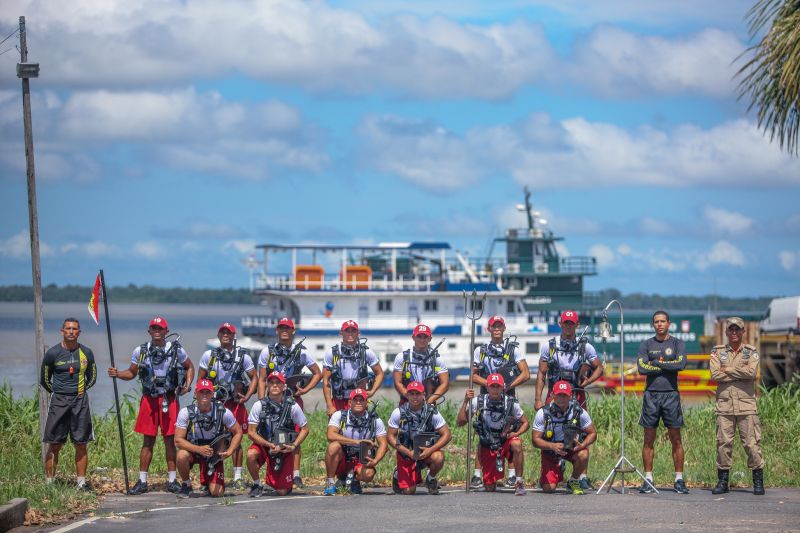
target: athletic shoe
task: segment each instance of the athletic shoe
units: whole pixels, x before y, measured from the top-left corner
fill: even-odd
[[[208,485],[202,485],[200,489],[201,496],[207,497],[210,493],[210,489],[209,489]]]
[[[337,494],[336,493],[336,486],[333,484],[326,484],[326,486],[323,493],[325,496],[329,496]]]
[[[639,493],[647,494],[655,492],[654,491],[652,487],[653,482],[651,480],[649,485],[647,481],[643,481],[642,484],[639,489]]]
[[[425,483],[425,484],[429,494],[434,495],[439,495],[439,487],[438,480],[433,477],[427,477]]]
[[[236,479],[230,484],[229,489],[239,491],[248,489],[245,483],[242,479]]]
[[[353,478],[350,485],[350,493],[353,494],[362,494],[363,492],[362,486],[360,481],[357,479]]]
[[[581,489],[585,491],[593,491],[594,489],[589,479],[587,478],[580,478],[579,481]]]
[[[253,483],[251,488],[249,492],[249,497],[253,498],[257,498],[262,496],[263,492],[263,488],[261,484],[259,483],[260,484]]]
[[[180,490],[177,495],[178,498],[189,498],[191,495],[193,491],[191,484],[185,483],[181,485]]]
[[[93,488],[91,486],[88,482],[83,482],[85,483],[76,486],[77,491],[85,493],[89,493],[93,492]]]
[[[305,486],[300,476],[294,476],[293,481],[293,485],[298,488],[304,488]]]
[[[129,491],[129,495],[139,495],[148,492],[148,486],[147,482],[143,482],[140,478],[136,483]]]
[[[167,487],[167,491],[171,493],[177,494],[180,491],[181,485],[175,480],[168,482]]]
[[[505,486],[509,488],[515,488],[517,483],[517,479],[516,475],[515,475],[506,479]]]
[[[683,494],[688,494],[689,492],[688,488],[687,488],[683,479],[679,479],[675,481],[674,485],[674,489],[676,493]]]
[[[519,481],[515,483],[515,495],[520,496],[525,496],[527,492],[523,482]]]
[[[399,494],[402,492],[399,486],[398,477],[398,472],[397,468],[395,468],[393,473],[392,482],[392,489],[395,494]]]
[[[567,483],[567,488],[568,492],[574,495],[581,495],[585,494],[578,480],[569,480]]]
[[[480,488],[484,485],[483,484],[481,477],[473,475],[470,482],[470,488],[475,489]]]

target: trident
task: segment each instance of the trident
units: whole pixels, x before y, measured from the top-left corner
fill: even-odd
[[[481,299],[478,300],[477,292],[474,289],[469,297],[470,306],[467,306],[468,296],[466,291],[462,291],[465,305],[465,317],[471,321],[471,337],[469,355],[469,390],[473,390],[473,374],[472,370],[475,345],[475,324],[482,316],[487,295],[484,293]],[[466,470],[466,492],[470,492],[470,467],[471,453],[472,431],[472,402],[470,402],[467,408],[468,421],[467,426]],[[478,301],[482,302],[478,311],[477,303]]]

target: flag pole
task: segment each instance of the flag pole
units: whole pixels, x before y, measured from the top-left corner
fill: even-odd
[[[129,494],[129,485],[127,459],[121,417],[117,383],[117,377],[112,378],[113,385],[117,422],[120,441],[125,485],[125,494]],[[111,366],[115,367],[110,323],[108,311],[107,296],[103,270],[100,269],[99,274],[101,283],[102,297],[103,302],[107,333],[110,359]]]

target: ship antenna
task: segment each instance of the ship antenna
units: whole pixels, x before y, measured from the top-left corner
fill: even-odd
[[[527,186],[524,187],[525,201],[525,205],[528,223],[529,230],[534,230],[534,221],[532,215],[532,207],[530,202],[530,198],[531,194]]]

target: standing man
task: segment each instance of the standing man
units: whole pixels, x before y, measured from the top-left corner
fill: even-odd
[[[220,347],[204,352],[199,363],[198,379],[208,379],[214,384],[216,393],[218,398],[224,398],[224,407],[230,410],[242,428],[242,432],[246,434],[248,427],[248,416],[246,403],[256,391],[257,382],[255,366],[247,350],[234,345],[236,330],[235,326],[229,322],[225,322],[219,327],[217,336],[220,342]],[[243,458],[241,447],[234,450],[232,457],[234,468],[234,479],[230,487],[235,490],[242,490],[246,488],[242,480]]]
[[[347,320],[342,325],[341,330],[342,342],[334,345],[323,355],[323,392],[329,418],[338,410],[348,409],[351,392],[356,389],[362,389],[366,390],[367,398],[372,397],[380,387],[383,380],[384,373],[376,355],[368,346],[359,342],[359,331],[358,324],[353,320]],[[370,379],[369,368],[374,372],[374,381],[371,388],[366,388]]]
[[[410,382],[415,381],[422,383],[426,389],[427,402],[434,405],[447,391],[449,387],[449,375],[448,370],[437,349],[431,349],[430,345],[432,338],[430,328],[422,323],[414,328],[412,336],[414,346],[396,355],[393,370],[393,379],[394,387],[400,395],[400,404],[406,403],[406,387]]]
[[[66,318],[61,327],[62,340],[59,344],[47,350],[42,361],[40,376],[40,384],[50,395],[48,410],[43,439],[47,446],[45,464],[45,475],[47,483],[52,483],[57,468],[60,451],[68,435],[75,449],[75,462],[78,489],[82,491],[91,490],[85,479],[88,462],[87,443],[94,439],[89,398],[86,391],[95,384],[97,373],[93,352],[87,346],[77,343],[81,331],[79,321],[74,318]]]
[[[281,374],[287,379],[287,387],[291,392],[295,402],[302,410],[304,406],[302,396],[313,390],[322,378],[322,373],[319,366],[301,342],[294,343],[296,330],[294,322],[289,317],[284,317],[279,320],[276,328],[277,342],[262,350],[258,359],[258,397],[261,399],[267,396],[268,390],[267,377],[276,371]],[[299,488],[304,487],[300,474],[301,456],[301,449],[299,443],[294,452],[293,465],[293,484]],[[307,368],[311,373],[310,379],[306,377],[300,378],[303,368]]]
[[[672,448],[672,454],[675,471],[674,491],[681,494],[689,494],[683,478],[684,454],[681,436],[681,428],[683,424],[682,410],[677,381],[678,372],[686,367],[686,356],[684,342],[668,334],[671,323],[667,311],[659,310],[654,313],[652,321],[656,335],[640,344],[637,356],[637,364],[639,373],[647,376],[641,414],[639,423],[644,429],[644,439],[642,455],[646,479],[638,490],[643,493],[653,493],[653,478],[654,446],[657,428],[661,419],[667,429]]]
[[[557,338],[552,338],[547,345],[543,346],[540,353],[539,371],[536,377],[534,406],[537,411],[543,407],[545,403],[550,403],[553,385],[558,381],[563,380],[569,382],[573,390],[574,397],[580,404],[582,408],[586,410],[586,394],[584,389],[599,378],[603,373],[603,366],[597,355],[595,348],[587,341],[586,337],[576,339],[576,331],[579,325],[579,316],[575,311],[567,310],[561,314],[559,324],[562,330],[561,335]],[[542,402],[542,393],[546,378],[548,383],[548,392],[546,402]]]
[[[158,316],[150,320],[148,332],[152,340],[134,349],[129,369],[118,371],[114,366],[108,369],[108,376],[130,381],[138,376],[142,384],[142,396],[134,431],[143,435],[143,442],[140,454],[139,481],[128,491],[132,496],[148,492],[147,478],[156,438],[160,429],[163,438],[168,472],[168,492],[178,493],[181,488],[176,479],[176,450],[174,436],[179,407],[178,396],[189,392],[194,376],[194,367],[186,352],[177,341],[167,341],[168,324],[165,318]],[[185,381],[181,383],[179,366],[185,370]]]
[[[509,384],[505,393],[510,396],[516,397],[515,388],[530,380],[529,368],[526,360],[522,354],[517,342],[512,342],[510,338],[504,339],[506,327],[503,317],[493,316],[488,319],[488,327],[491,337],[489,343],[476,347],[473,356],[473,364],[472,368],[473,382],[481,386],[481,395],[486,393],[486,378],[493,373],[500,373]],[[479,488],[482,484],[482,473],[480,468],[476,468],[470,483],[472,488]],[[506,487],[514,487],[516,482],[516,472],[512,466],[507,473]],[[475,465],[480,465],[476,455]]]
[[[748,344],[743,344],[744,320],[738,317],[733,317],[727,320],[726,336],[729,344],[715,346],[711,353],[710,362],[711,376],[718,384],[716,395],[717,433],[717,456],[718,482],[711,492],[716,495],[729,492],[729,473],[732,463],[732,449],[737,427],[748,459],[748,467],[752,470],[753,484],[753,494],[764,495],[763,470],[764,462],[762,457],[760,443],[761,431],[754,385],[759,381],[759,356],[756,348]]]

